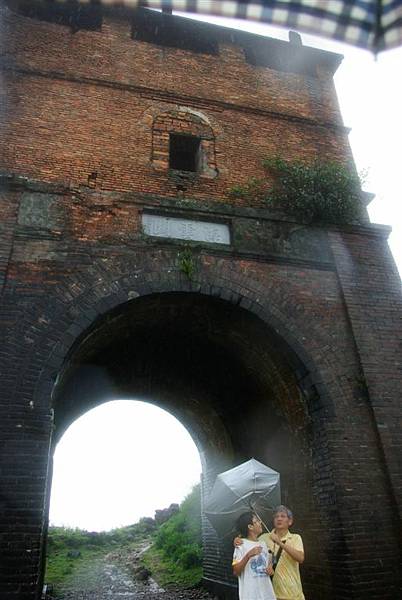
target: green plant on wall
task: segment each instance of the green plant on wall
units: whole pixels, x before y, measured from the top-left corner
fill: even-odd
[[[269,207],[277,209],[310,222],[322,222],[338,224],[346,224],[358,220],[361,215],[361,186],[359,177],[345,166],[335,162],[315,161],[309,164],[299,160],[288,161],[278,157],[264,159],[263,166],[267,176],[262,179],[251,178],[244,186],[236,186],[230,190],[231,196],[257,200],[263,199]]]
[[[183,250],[178,253],[179,265],[180,271],[186,275],[190,281],[193,279],[195,271],[195,262],[194,258],[193,253],[190,247],[186,246]]]
[[[250,201],[261,200],[266,200],[268,192],[268,188],[267,183],[264,179],[252,177],[243,185],[236,185],[232,187],[229,191],[230,196],[234,198],[242,198]]]

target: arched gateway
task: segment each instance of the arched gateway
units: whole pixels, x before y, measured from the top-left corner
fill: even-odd
[[[0,592],[1,600],[36,600],[41,594],[53,446],[64,430],[77,416],[99,403],[117,396],[133,396],[168,409],[187,427],[200,451],[203,466],[202,487],[205,500],[217,472],[252,456],[281,471],[284,500],[293,507],[308,550],[303,575],[306,596],[319,600],[390,600],[398,596],[399,535],[397,514],[401,507],[399,372],[397,368],[400,283],[386,244],[387,229],[365,221],[342,227],[314,225],[268,209],[261,198],[233,198],[228,189],[262,173],[261,162],[266,155],[349,161],[350,151],[333,92],[332,76],[340,60],[338,55],[143,10],[135,13],[116,10],[75,14],[73,34],[65,5],[56,19],[54,5],[1,4],[2,76],[7,93],[0,114],[4,149],[1,159],[2,244],[0,248],[1,323],[1,549]],[[204,582],[222,595],[232,591],[228,553],[204,519]]]
[[[319,493],[319,480],[313,481],[314,462],[323,460],[316,448],[315,429],[326,438],[323,415],[332,413],[330,395],[323,392],[319,399],[310,375],[317,369],[281,321],[273,303],[260,302],[253,288],[256,284],[249,278],[247,300],[242,294],[234,278],[225,280],[199,264],[199,281],[188,282],[168,258],[159,256],[168,274],[163,282],[152,272],[144,293],[141,269],[119,281],[113,281],[113,291],[109,297],[110,310],[101,311],[89,328],[83,310],[73,326],[82,330],[72,348],[60,348],[60,355],[66,356],[57,369],[59,376],[53,394],[55,442],[75,417],[100,403],[115,397],[133,397],[154,403],[172,413],[187,427],[199,450],[203,469],[202,484],[205,498],[218,472],[251,456],[256,456],[280,470],[282,477],[282,492],[287,501],[300,507],[298,517],[300,524],[316,520],[313,511],[313,492]],[[218,581],[233,585],[228,568],[230,561],[227,548],[219,546],[213,531],[204,520],[205,559],[204,564],[204,579],[209,586],[219,591]],[[325,544],[314,544],[316,552],[328,560]],[[85,293],[74,304],[91,304]],[[159,440],[161,450],[173,440]],[[122,296],[136,298],[122,303]],[[209,290],[211,285],[215,291],[213,296]],[[296,351],[305,359],[305,364]]]

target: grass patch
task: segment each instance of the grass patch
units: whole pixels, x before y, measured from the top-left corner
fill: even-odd
[[[105,549],[80,547],[80,556],[73,558],[68,556],[68,552],[62,551],[55,553],[48,557],[46,571],[45,581],[52,584],[53,588],[53,595],[57,597],[62,594],[64,588],[70,584],[75,578],[77,572],[92,564],[95,559],[103,557],[107,552]]]
[[[136,547],[142,541],[149,538],[151,533],[155,528],[154,521],[147,519],[142,519],[136,524],[106,532],[89,532],[78,529],[72,529],[61,527],[50,527],[47,544],[47,560],[45,582],[53,586],[53,593],[56,597],[65,587],[70,585],[76,577],[78,572],[82,572],[88,566],[109,553],[118,550],[123,550],[128,552]]]
[[[151,571],[153,579],[162,587],[177,586],[185,588],[192,587],[200,582],[202,577],[202,566],[184,567],[175,561],[166,556],[163,550],[156,548],[155,545],[142,555],[142,559],[143,565]]]

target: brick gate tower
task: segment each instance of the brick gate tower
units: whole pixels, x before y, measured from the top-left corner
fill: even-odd
[[[146,10],[134,12],[64,4],[1,1],[0,199],[1,381],[0,599],[34,600],[40,597],[43,578],[53,449],[65,429],[85,411],[111,398],[138,398],[168,409],[187,427],[199,449],[203,467],[202,484],[204,501],[218,472],[253,456],[281,472],[283,498],[296,512],[295,530],[302,530],[308,556],[302,571],[306,597],[318,600],[388,600],[398,598],[402,493],[401,442],[400,282],[387,245],[388,228],[368,223],[367,216],[343,226],[314,223],[271,209],[259,195],[233,196],[229,190],[263,174],[262,160],[268,156],[354,165],[334,92],[333,77],[341,56],[302,46],[297,35],[289,43]],[[227,556],[230,551],[204,520],[204,583],[228,598],[234,589]]]

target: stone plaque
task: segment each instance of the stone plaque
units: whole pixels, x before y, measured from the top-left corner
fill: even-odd
[[[60,197],[56,195],[33,192],[25,192],[22,195],[19,211],[18,220],[19,225],[34,227],[44,229],[49,229],[56,228],[60,219],[60,210],[59,205],[60,201]]]
[[[193,220],[149,214],[146,213],[142,215],[142,221],[144,232],[148,235],[160,237],[198,241],[221,244],[230,244],[230,233],[229,226],[225,224],[203,221]]]
[[[281,221],[235,218],[233,222],[233,247],[240,252],[249,252],[255,254],[287,257],[305,260],[310,260],[321,263],[332,263],[332,254],[329,247],[326,231],[313,226]]]

